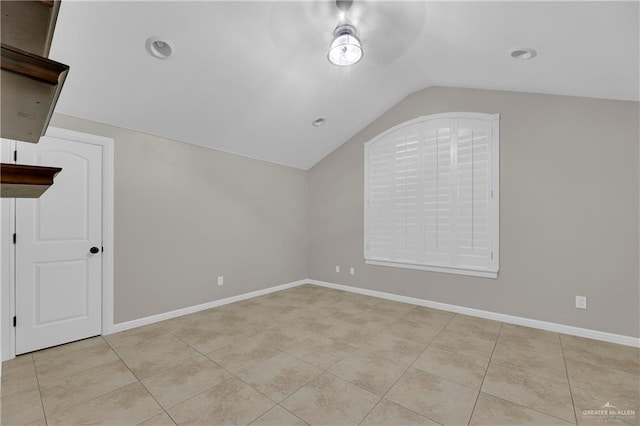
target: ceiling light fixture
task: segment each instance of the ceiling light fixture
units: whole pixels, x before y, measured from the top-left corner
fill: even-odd
[[[363,55],[363,50],[360,40],[357,35],[357,30],[355,26],[346,19],[346,14],[352,4],[352,0],[337,0],[336,5],[341,11],[342,22],[334,29],[333,38],[327,57],[330,62],[338,66],[348,66],[353,65],[360,61]]]
[[[357,37],[356,28],[352,25],[348,24],[338,25],[334,31],[334,38],[328,53],[328,58],[331,63],[340,66],[350,66],[360,61],[363,55],[363,52],[359,38]]]
[[[172,54],[174,50],[173,43],[168,40],[162,38],[157,36],[147,38],[145,45],[147,52],[152,56],[159,59],[168,59]]]
[[[537,55],[537,51],[531,48],[517,48],[515,49],[511,49],[509,53],[512,58],[517,59],[523,60],[527,60],[535,58]]]

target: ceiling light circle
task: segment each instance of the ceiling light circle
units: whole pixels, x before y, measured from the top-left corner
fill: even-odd
[[[353,0],[336,0],[336,5],[338,9],[345,13],[351,8],[353,4]]]
[[[326,119],[322,117],[320,117],[316,119],[311,124],[315,127],[319,127],[325,124],[326,123]]]
[[[516,48],[514,49],[510,49],[509,53],[512,58],[522,60],[527,60],[535,58],[537,55],[537,51],[531,48]]]
[[[339,66],[347,66],[352,65],[360,61],[363,55],[361,43],[356,34],[356,29],[351,25],[339,25],[334,31],[334,38],[328,53],[328,60],[332,63]]]
[[[164,38],[157,36],[152,36],[147,39],[145,45],[147,52],[152,56],[158,59],[166,59],[170,58],[173,53],[175,49],[172,42]]]

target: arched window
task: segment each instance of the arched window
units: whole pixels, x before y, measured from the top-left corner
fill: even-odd
[[[393,127],[365,144],[365,260],[367,264],[400,267],[496,278],[498,270],[499,220],[499,115],[475,113],[446,113],[420,117]]]

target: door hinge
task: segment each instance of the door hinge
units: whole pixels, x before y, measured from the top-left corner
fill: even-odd
[[[491,255],[491,259],[495,258],[494,257],[494,254],[492,250]]]
[[[15,315],[13,318],[13,327],[16,327],[17,325],[17,318]]]
[[[102,245],[101,250],[101,252],[104,252],[104,248]]]
[[[17,162],[17,150],[14,150],[14,161]]]
[[[17,237],[16,233],[13,233],[13,244],[16,244],[17,238]]]

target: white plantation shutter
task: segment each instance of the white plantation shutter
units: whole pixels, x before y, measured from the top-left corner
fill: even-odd
[[[495,277],[498,269],[498,178],[499,154],[498,115],[471,113],[451,113],[424,117],[399,125],[368,142],[365,147],[365,258],[368,263]]]
[[[456,122],[457,148],[457,172],[456,179],[457,201],[456,211],[457,229],[455,245],[457,258],[456,265],[460,267],[479,268],[491,268],[491,237],[489,228],[491,188],[490,151],[491,123],[483,120],[475,120],[461,119]]]
[[[379,143],[367,150],[367,161],[370,171],[367,183],[369,196],[365,210],[366,214],[365,220],[368,225],[367,231],[368,235],[367,253],[369,257],[379,259],[391,259],[393,255],[393,218],[395,191],[393,171],[395,166],[395,148],[391,139]]]
[[[367,211],[368,235],[367,250],[371,258],[380,259],[402,259],[406,261],[417,261],[420,249],[419,244],[419,181],[418,170],[419,126],[407,126],[367,150],[367,156],[370,169],[368,185],[368,194]]]
[[[394,251],[393,258],[402,261],[415,262],[419,260],[420,250],[420,235],[419,198],[420,194],[419,181],[419,147],[420,125],[412,125],[406,127],[393,138],[395,150],[394,154],[395,160],[394,174],[395,188],[393,241]]]
[[[430,120],[425,126],[422,139],[423,145],[422,170],[422,200],[424,231],[424,260],[426,264],[448,266],[452,263],[453,249],[452,240],[453,234],[453,210],[454,192],[452,149],[452,134],[449,120]]]

